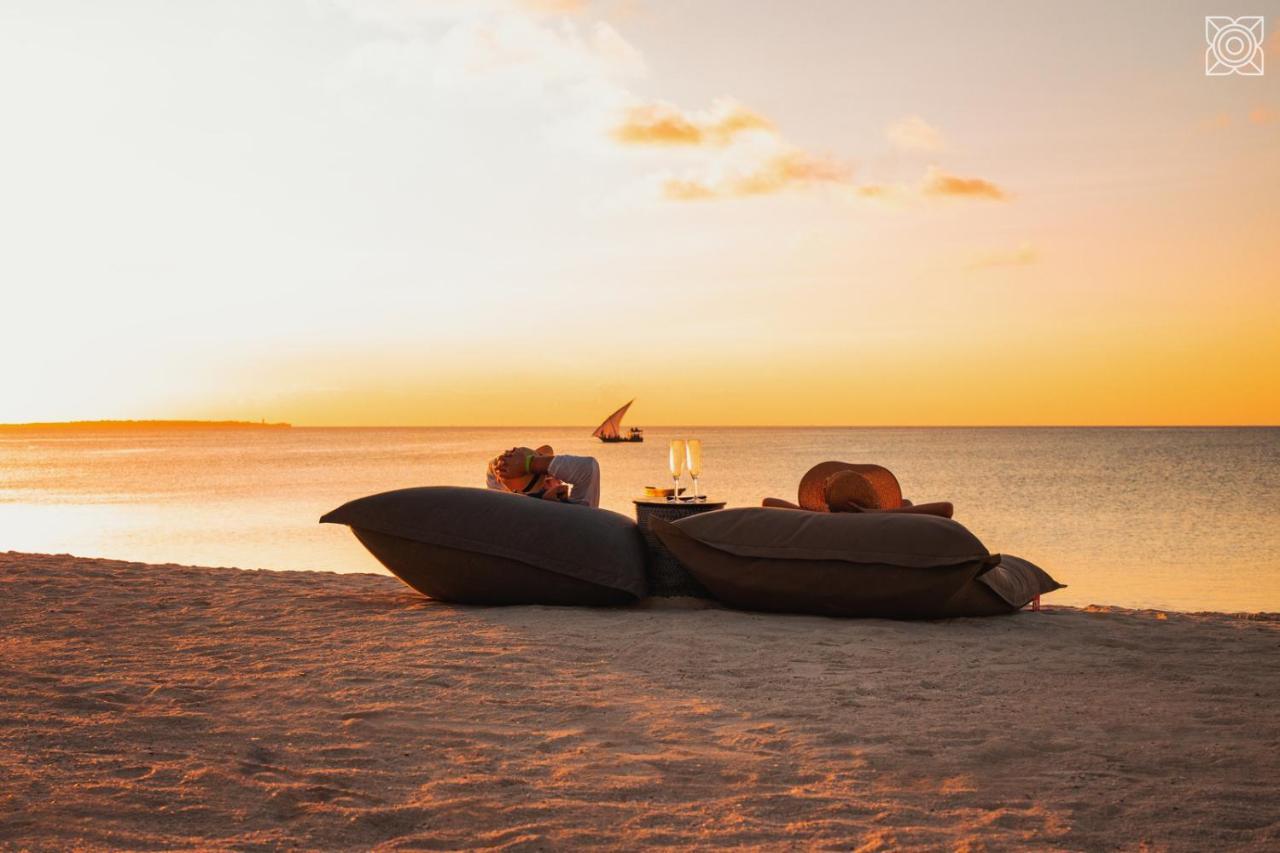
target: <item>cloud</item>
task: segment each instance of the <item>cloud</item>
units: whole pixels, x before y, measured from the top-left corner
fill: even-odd
[[[941,133],[918,116],[909,116],[891,124],[886,129],[886,137],[897,148],[909,151],[938,151],[946,147]]]
[[[329,0],[332,6],[361,22],[380,25],[393,30],[409,32],[422,25],[459,20],[480,13],[488,13],[500,8],[504,5],[494,0],[482,3],[475,0],[380,0],[373,2],[366,0]]]
[[[408,29],[420,24],[459,20],[487,15],[509,13],[526,13],[549,16],[570,16],[584,13],[591,6],[591,0],[328,0],[331,5],[364,22],[389,26],[398,29]]]
[[[980,178],[967,178],[951,175],[935,167],[931,167],[924,180],[922,191],[926,196],[983,198],[1002,201],[1007,199],[1006,193],[995,184]]]
[[[685,110],[669,102],[636,95],[630,82],[649,73],[643,54],[607,22],[576,14],[590,9],[591,0],[327,0],[334,8],[385,29],[378,38],[357,47],[334,84],[358,97],[369,91],[389,94],[388,79],[407,92],[429,94],[414,103],[443,116],[460,109],[465,120],[483,112],[490,123],[509,117],[522,133],[535,126],[550,145],[607,159],[618,159],[620,151],[646,149],[673,162],[664,170],[632,186],[651,199],[656,184],[662,197],[675,201],[757,197],[820,187],[840,187],[844,195],[893,201],[917,195],[1005,199],[1004,190],[986,180],[953,176],[934,167],[919,186],[880,183],[854,184],[852,168],[844,160],[810,152],[784,138],[772,119],[726,97],[699,111]],[[946,147],[941,133],[918,116],[906,116],[885,130],[895,147],[917,151],[936,151]],[[679,173],[681,160],[690,171]]]
[[[807,188],[823,185],[846,185],[852,180],[852,169],[845,163],[795,148],[788,148],[770,156],[751,168],[739,171],[723,172],[700,177],[668,178],[662,183],[662,194],[666,199],[676,201],[689,201],[719,198],[736,198],[776,194],[790,189]]]
[[[1255,125],[1264,126],[1280,122],[1280,113],[1265,106],[1259,106],[1251,110],[1248,116],[1248,120]]]
[[[661,196],[670,201],[693,201],[774,195],[788,190],[851,183],[852,170],[848,164],[827,156],[810,153],[784,140],[771,120],[731,99],[720,99],[704,112],[686,112],[671,104],[659,101],[632,104],[609,134],[622,146],[680,148],[701,152],[702,163],[698,172],[677,176],[658,176]]]
[[[1280,123],[1280,112],[1266,105],[1259,104],[1249,111],[1240,119],[1242,123],[1263,127]],[[1230,113],[1222,112],[1203,120],[1200,125],[1205,131],[1219,131],[1231,128],[1235,123],[1235,119]]]
[[[1015,249],[986,252],[976,255],[965,264],[965,268],[969,270],[976,270],[1006,267],[1026,266],[1037,262],[1039,258],[1039,252],[1028,243],[1024,243]]]
[[[1223,112],[1203,121],[1201,124],[1205,130],[1224,130],[1230,127],[1232,123],[1232,119],[1230,114]]]
[[[568,14],[577,3],[544,0],[535,12],[525,0],[385,0],[378,2],[331,0],[335,7],[363,22],[378,24],[385,30],[381,37],[358,46],[349,56],[345,68],[355,79],[394,78],[410,85],[433,87],[436,91],[457,92],[486,86],[509,101],[512,96],[539,99],[571,90],[582,101],[596,95],[612,109],[632,98],[618,81],[646,76],[647,68],[642,54],[608,22],[573,20]]]
[[[716,102],[706,114],[686,114],[674,105],[662,101],[632,105],[611,134],[615,140],[625,145],[650,146],[725,146],[731,144],[739,134],[756,131],[774,131],[774,125],[770,120],[731,100],[724,99]]]
[[[676,201],[689,201],[713,199],[721,195],[708,184],[696,179],[668,178],[662,185],[662,193],[665,199]]]
[[[584,12],[590,4],[590,0],[518,0],[518,5],[532,12],[557,15],[572,15]]]
[[[646,68],[642,55],[607,23],[597,22],[589,26],[579,26],[573,21],[543,22],[524,15],[495,15],[464,20],[449,30],[439,44],[435,79],[437,84],[449,88],[457,88],[471,82],[486,80],[499,85],[525,85],[534,94],[544,91],[547,86],[580,86],[643,76]]]

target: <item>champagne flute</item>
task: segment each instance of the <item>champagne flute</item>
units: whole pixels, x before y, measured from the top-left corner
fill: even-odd
[[[679,485],[685,462],[685,441],[681,439],[672,439],[669,446],[669,469],[673,479],[674,487],[671,500],[679,502]]]
[[[700,439],[687,439],[686,444],[686,467],[692,479],[693,485],[693,492],[692,498],[695,503],[700,501],[698,479],[702,472],[702,451]]]

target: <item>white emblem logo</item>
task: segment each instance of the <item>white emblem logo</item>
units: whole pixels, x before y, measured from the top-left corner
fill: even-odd
[[[1264,20],[1262,16],[1244,16],[1236,18],[1221,16],[1206,16],[1205,21],[1205,37],[1208,45],[1205,56],[1205,74],[1211,76],[1227,76],[1233,74],[1248,76],[1260,76],[1264,74],[1264,57],[1262,44],[1264,40]]]

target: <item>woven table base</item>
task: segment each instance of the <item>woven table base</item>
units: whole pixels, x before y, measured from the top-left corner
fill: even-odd
[[[724,508],[725,502],[672,502],[635,500],[636,521],[645,542],[648,554],[646,570],[650,597],[693,597],[710,599],[712,595],[679,562],[650,529],[649,520],[655,518],[671,522],[694,515]]]

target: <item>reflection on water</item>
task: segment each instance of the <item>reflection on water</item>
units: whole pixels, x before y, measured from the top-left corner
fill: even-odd
[[[691,434],[704,441],[703,491],[732,505],[757,505],[765,495],[793,498],[800,475],[814,462],[831,458],[885,464],[898,474],[908,498],[955,501],[958,517],[995,550],[1036,560],[1071,586],[1052,597],[1061,604],[1101,603],[1183,609],[1280,610],[1280,429],[649,429],[641,445],[604,445],[590,438],[588,429],[296,429],[265,431],[169,431],[0,435],[0,550],[69,553],[144,561],[265,568],[381,571],[344,528],[315,524],[320,514],[353,497],[399,487],[430,484],[479,485],[487,457],[514,444],[552,443],[559,452],[593,454],[602,461],[604,506],[628,514],[643,485],[665,484],[667,439]]]

